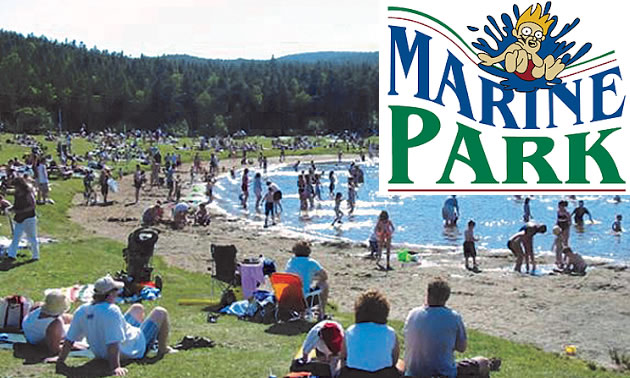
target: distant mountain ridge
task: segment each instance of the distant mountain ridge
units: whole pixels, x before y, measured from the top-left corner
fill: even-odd
[[[323,61],[339,63],[348,62],[353,62],[355,63],[360,62],[378,64],[378,52],[349,52],[327,51],[322,52],[314,52],[294,54],[284,56],[276,59],[280,61],[292,61],[310,63],[314,63],[318,61]]]
[[[378,52],[355,52],[333,51],[323,51],[321,52],[311,52],[286,55],[275,59],[282,62],[314,63],[318,62],[343,63],[347,62],[354,63],[359,63],[378,64]],[[190,63],[205,63],[209,61],[243,62],[254,61],[266,61],[268,60],[245,59],[241,58],[237,59],[220,59],[202,58],[185,54],[175,54],[171,55],[163,55],[161,58],[172,60],[184,61]]]

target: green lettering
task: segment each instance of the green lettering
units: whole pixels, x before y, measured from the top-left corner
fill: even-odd
[[[475,173],[475,180],[471,183],[478,184],[491,184],[498,183],[494,178],[481,143],[479,136],[481,132],[457,122],[458,127],[458,131],[450,154],[442,176],[437,184],[452,184],[453,182],[450,178],[450,176],[455,160],[459,160],[472,168]],[[463,141],[465,143],[469,158],[463,156],[457,153]]]
[[[599,131],[600,137],[587,151],[586,146],[586,137],[588,133],[582,133],[566,135],[569,140],[569,179],[566,183],[577,184],[584,184],[589,182],[586,178],[586,155],[590,156],[597,163],[602,175],[602,184],[622,184],[626,182],[620,177],[619,172],[613,158],[603,145],[601,144],[607,136],[620,129],[620,127]]]
[[[523,176],[523,167],[524,163],[529,163],[536,171],[539,177],[538,184],[557,184],[561,183],[550,165],[544,157],[553,150],[554,144],[553,139],[545,137],[504,137],[507,146],[507,159],[506,164],[507,174],[507,178],[503,183],[510,184],[522,184],[526,183]],[[523,147],[526,142],[532,142],[536,144],[536,149],[534,153],[527,157],[523,156]]]
[[[417,147],[430,141],[437,135],[440,129],[440,122],[437,116],[433,113],[427,110],[419,108],[402,106],[389,106],[392,112],[392,177],[389,181],[390,184],[402,184],[413,183],[408,176],[408,150],[413,147]],[[418,115],[422,120],[422,129],[420,133],[411,139],[408,139],[408,123],[410,115]]]

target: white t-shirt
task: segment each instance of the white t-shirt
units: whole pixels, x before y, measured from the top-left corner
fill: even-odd
[[[346,365],[351,368],[372,372],[394,366],[393,355],[393,351],[396,344],[396,335],[394,330],[386,324],[381,324],[366,322],[352,325],[346,330],[345,337],[347,356]]]
[[[120,347],[121,357],[129,359],[139,359],[144,356],[146,347],[146,341],[144,335],[140,329],[129,324],[125,320],[120,308],[117,305],[104,302],[96,304],[86,304],[80,307],[75,313],[69,330],[67,334],[66,339],[74,342],[86,337],[91,350],[97,358],[107,359],[107,346],[114,343],[120,343]]]

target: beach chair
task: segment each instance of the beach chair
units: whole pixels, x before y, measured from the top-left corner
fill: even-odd
[[[321,290],[315,290],[308,293],[305,298],[303,291],[303,286],[301,278],[298,275],[290,273],[274,273],[269,277],[277,300],[277,304],[275,314],[276,321],[278,321],[278,313],[281,311],[291,314],[289,321],[297,320],[303,318],[309,320],[314,318],[313,307],[321,302]]]
[[[211,244],[211,265],[208,269],[211,273],[212,280],[211,283],[211,296],[214,297],[214,289],[215,285],[221,288],[222,293],[230,289],[239,284],[237,274],[236,276],[237,266],[236,257],[237,251],[235,245],[219,245]]]

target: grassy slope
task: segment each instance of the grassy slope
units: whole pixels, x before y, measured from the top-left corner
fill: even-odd
[[[206,324],[205,315],[199,307],[177,306],[177,298],[210,297],[210,280],[208,276],[167,266],[157,257],[154,261],[158,273],[164,277],[165,287],[163,298],[147,306],[163,305],[171,312],[173,342],[188,334],[210,337],[219,344],[214,349],[199,349],[168,356],[158,363],[145,365],[133,364],[129,367],[131,376],[144,377],[156,376],[167,377],[193,376],[206,377],[266,377],[270,369],[278,376],[286,372],[291,357],[300,345],[304,335],[288,336],[272,334],[283,327],[248,323],[229,317],[221,317],[217,324]],[[59,243],[41,246],[41,262],[23,265],[6,272],[0,272],[0,294],[22,293],[38,300],[42,299],[44,288],[70,286],[75,283],[90,283],[107,272],[115,272],[123,267],[121,252],[124,242],[104,239],[89,235],[78,225],[68,220],[68,212],[73,195],[82,189],[80,180],[54,181],[52,195],[57,204],[38,207],[40,234],[57,238]],[[536,348],[485,335],[471,330],[469,334],[469,352],[463,356],[484,355],[501,357],[504,361],[502,371],[492,377],[615,377],[620,375],[599,369],[593,370],[584,362],[540,351]],[[25,366],[8,351],[0,351],[0,376],[53,376],[55,366],[42,364]],[[20,148],[3,146],[0,155],[0,161],[6,161],[10,156],[21,156]],[[347,326],[353,321],[350,314],[337,313],[334,317]],[[86,363],[85,359],[70,359],[69,364],[76,366]],[[6,222],[2,222],[0,231],[4,236],[9,234]],[[403,323],[394,320],[391,325],[400,332]],[[74,149],[87,149],[89,144],[76,145]]]

